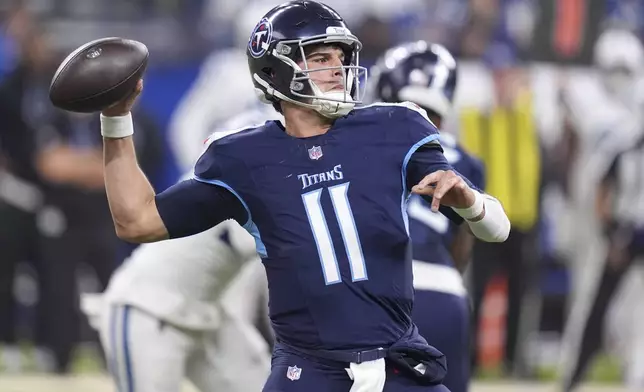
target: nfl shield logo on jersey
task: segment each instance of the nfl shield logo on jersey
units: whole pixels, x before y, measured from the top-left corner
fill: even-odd
[[[301,375],[302,369],[297,367],[298,366],[289,366],[287,372],[287,378],[293,381],[299,380]]]
[[[320,159],[323,155],[322,150],[320,146],[313,146],[312,148],[308,150],[309,155],[310,159],[316,160]]]

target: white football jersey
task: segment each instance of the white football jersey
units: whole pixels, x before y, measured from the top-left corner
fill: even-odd
[[[575,219],[576,224],[583,222],[581,226],[592,231],[595,236],[599,228],[594,212],[594,207],[596,191],[600,180],[606,172],[615,155],[616,150],[627,140],[639,133],[641,122],[638,114],[608,95],[601,86],[598,76],[592,73],[578,75],[569,79],[567,87],[564,91],[566,105],[578,137],[579,143],[577,158],[573,167],[571,189],[573,207],[577,212]],[[582,235],[576,248],[582,248],[588,239]]]
[[[256,257],[255,243],[252,237],[234,221],[226,221],[208,230],[193,236],[140,245],[115,273],[106,291],[106,299],[112,303],[132,305],[172,324],[191,329],[217,329],[219,322],[218,300],[246,263]]]
[[[638,114],[609,95],[602,86],[598,75],[592,71],[583,73],[571,74],[563,91],[564,103],[578,138],[578,147],[576,156],[571,169],[569,189],[570,195],[567,206],[558,217],[559,232],[569,237],[567,243],[567,255],[571,261],[572,281],[571,304],[581,300],[585,305],[574,305],[571,311],[572,319],[578,319],[587,311],[585,298],[592,298],[595,283],[600,275],[607,249],[600,221],[597,216],[595,206],[598,186],[619,149],[639,132],[641,121]]]

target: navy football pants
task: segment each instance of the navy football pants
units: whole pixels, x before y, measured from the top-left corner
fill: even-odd
[[[345,370],[349,365],[345,363],[310,357],[290,351],[277,343],[273,355],[271,373],[262,392],[350,392],[352,381]],[[444,385],[429,386],[418,385],[415,381],[400,374],[387,364],[386,382],[383,392],[450,392]]]

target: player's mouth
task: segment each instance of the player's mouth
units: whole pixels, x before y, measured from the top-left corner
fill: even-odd
[[[333,91],[344,91],[345,89],[344,84],[331,82],[332,83],[329,89],[327,90],[328,92]]]

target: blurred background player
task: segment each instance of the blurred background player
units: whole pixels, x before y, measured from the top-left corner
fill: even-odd
[[[194,236],[139,246],[114,274],[107,289],[102,295],[86,294],[83,300],[83,308],[93,326],[99,330],[109,369],[118,390],[150,392],[180,392],[185,378],[189,380],[201,391],[260,391],[270,370],[270,348],[244,312],[251,312],[260,305],[240,300],[237,296],[244,293],[246,299],[254,291],[243,293],[246,289],[258,290],[250,285],[241,285],[228,294],[232,281],[245,274],[244,282],[263,282],[255,276],[253,264],[261,265],[256,255],[254,239],[235,222],[229,221]],[[225,296],[233,297],[227,301],[222,300]]]
[[[570,194],[573,220],[576,228],[571,246],[573,258],[572,268],[576,271],[570,306],[570,316],[566,327],[561,362],[565,388],[570,391],[582,378],[594,354],[602,347],[621,352],[621,358],[629,358],[633,348],[638,347],[629,335],[637,329],[632,310],[625,320],[630,320],[628,328],[624,328],[624,319],[620,320],[614,312],[617,298],[628,298],[615,293],[634,291],[620,285],[626,272],[635,270],[628,265],[638,255],[633,253],[628,240],[630,233],[618,229],[631,222],[615,212],[615,204],[626,200],[638,192],[634,173],[618,169],[616,153],[634,145],[629,157],[638,151],[637,141],[643,130],[642,115],[642,70],[644,66],[644,49],[639,38],[626,29],[608,29],[599,37],[594,50],[594,61],[598,74],[575,78],[564,92],[563,101],[567,110],[567,123],[574,147],[571,152]],[[632,374],[638,363],[627,360],[621,363],[626,374]],[[632,212],[634,220],[638,216],[634,204]],[[609,312],[616,316],[605,320]],[[612,330],[616,330],[617,334],[608,334]],[[628,183],[634,188],[625,188]]]
[[[100,137],[92,136],[92,131],[101,128],[98,119],[93,115],[68,113],[54,108],[48,100],[48,89],[59,55],[38,20],[21,9],[14,17],[22,55],[17,67],[6,75],[0,84],[0,116],[4,125],[0,130],[3,154],[7,159],[3,183],[6,202],[0,201],[0,207],[4,212],[1,226],[6,225],[0,241],[8,241],[1,265],[4,269],[0,284],[0,308],[7,318],[6,328],[14,328],[15,307],[9,306],[12,292],[11,282],[16,275],[17,262],[30,261],[35,267],[40,295],[35,335],[39,348],[36,355],[40,368],[61,373],[69,372],[75,346],[81,340],[82,326],[77,300],[84,266],[88,276],[94,276],[99,290],[104,289],[119,260],[123,245],[114,234],[104,189]],[[156,124],[138,107],[134,118],[142,131],[138,139],[141,166],[153,179],[163,157]]]
[[[447,356],[448,370],[444,383],[452,392],[464,392],[468,390],[470,361],[469,337],[470,333],[470,305],[461,275],[469,260],[474,238],[465,227],[456,226],[441,214],[432,212],[428,204],[420,196],[412,195],[408,208],[412,242],[415,297],[413,317],[421,335]],[[444,118],[450,113],[458,78],[457,62],[448,50],[440,45],[419,41],[395,47],[386,52],[371,71],[371,77],[374,99],[384,102],[411,101],[427,111],[429,118],[441,130]],[[484,189],[483,167],[481,163],[463,150],[458,144],[454,136],[444,131],[439,136],[448,163],[480,189]]]
[[[644,158],[644,139],[640,138],[633,143],[631,134],[630,140],[624,143],[628,148],[618,154],[601,181],[596,192],[596,213],[601,225],[607,245],[606,259],[594,294],[591,298],[591,306],[579,337],[580,344],[570,368],[570,373],[565,374],[564,388],[566,392],[574,390],[582,380],[597,354],[605,345],[605,335],[606,316],[626,273],[631,270],[634,261],[641,260],[644,253],[644,212],[641,201],[644,197],[644,188],[640,180]],[[632,324],[621,329],[622,337],[631,346],[623,355],[624,376],[628,387],[638,391],[644,388],[644,334],[637,330],[637,325],[632,318]]]
[[[43,41],[35,30],[32,19],[22,10],[11,10],[7,17],[8,21],[4,27],[4,41],[12,40],[15,53],[12,66],[5,69],[0,84],[0,116],[3,124],[0,131],[0,250],[0,341],[3,346],[1,353],[6,372],[22,371],[23,363],[18,341],[17,320],[17,302],[14,297],[14,288],[20,264],[27,262],[31,264],[31,272],[37,268],[39,257],[39,235],[37,225],[37,212],[41,208],[43,200],[40,174],[34,159],[37,155],[37,132],[27,121],[34,117],[35,108],[27,97],[35,90],[47,83],[48,74],[54,67],[49,51],[41,49]],[[5,59],[12,58],[6,49],[0,57]],[[44,343],[39,335],[39,344]]]

